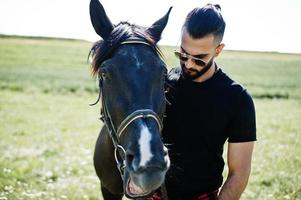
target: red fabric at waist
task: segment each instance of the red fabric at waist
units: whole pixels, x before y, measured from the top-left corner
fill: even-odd
[[[220,190],[214,190],[216,191],[206,193],[199,195],[194,199],[196,200],[217,200],[218,195],[218,191]],[[163,195],[161,195],[157,193],[154,194],[154,195],[146,199],[149,200],[164,200],[162,196]],[[174,199],[170,199],[168,200],[172,200]]]
[[[215,191],[203,194],[197,197],[197,200],[217,200],[218,190],[215,190]]]

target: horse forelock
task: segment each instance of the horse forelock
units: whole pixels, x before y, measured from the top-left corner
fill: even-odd
[[[162,58],[162,54],[159,48],[152,37],[146,30],[146,29],[140,26],[126,22],[120,22],[120,23],[116,25],[111,34],[109,38],[105,40],[100,40],[93,44],[93,45],[90,51],[89,56],[92,56],[92,75],[95,76],[99,71],[99,69],[102,63],[103,62],[107,59],[111,57],[115,50],[120,46],[122,42],[133,39],[137,40],[141,40],[148,43],[155,51],[156,52],[158,56]]]

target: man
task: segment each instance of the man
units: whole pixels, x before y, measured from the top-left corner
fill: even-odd
[[[182,37],[180,49],[174,53],[180,59],[180,68],[173,68],[168,76],[167,99],[170,103],[165,111],[167,116],[164,120],[163,140],[168,145],[171,162],[171,167],[166,177],[165,185],[169,200],[203,200],[208,199],[231,200],[239,199],[247,184],[251,168],[251,160],[254,142],[256,138],[255,110],[252,98],[242,86],[231,79],[216,65],[215,59],[222,51],[225,45],[221,43],[225,28],[225,23],[221,14],[221,9],[219,5],[209,4],[201,8],[196,8],[189,13],[182,28]],[[227,159],[228,175],[224,185],[222,174],[224,166],[223,153],[223,145],[228,141]],[[159,194],[155,194],[152,199],[162,199]]]

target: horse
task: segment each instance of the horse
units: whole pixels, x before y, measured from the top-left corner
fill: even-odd
[[[101,118],[104,123],[96,142],[94,154],[94,166],[97,176],[99,177],[102,195],[105,200],[121,200],[124,194],[127,198],[136,199],[147,198],[157,189],[161,186],[164,181],[166,173],[170,166],[170,162],[167,149],[164,145],[161,138],[162,122],[166,104],[165,100],[164,85],[167,73],[167,68],[162,58],[162,54],[157,44],[167,23],[172,6],[165,15],[148,28],[124,22],[114,25],[110,20],[99,0],[90,0],[90,18],[95,31],[102,39],[95,43],[90,52],[92,60],[92,75],[99,78],[99,96],[96,102],[101,101]]]

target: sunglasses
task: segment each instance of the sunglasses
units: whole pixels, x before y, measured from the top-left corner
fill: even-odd
[[[206,65],[208,65],[206,64],[208,63],[203,60],[199,58],[193,56],[186,53],[181,52],[177,51],[174,52],[174,53],[177,58],[179,58],[180,61],[185,62],[189,59],[190,59],[197,65],[202,67]]]

